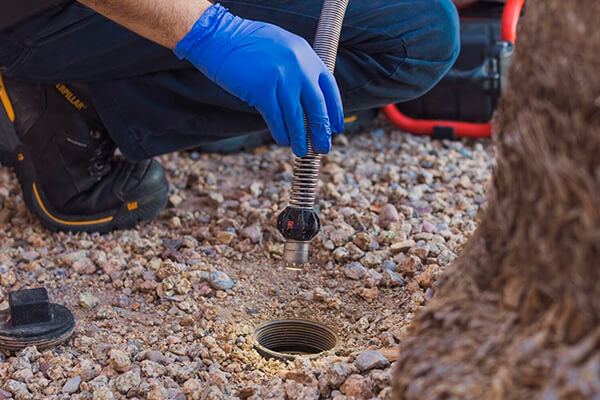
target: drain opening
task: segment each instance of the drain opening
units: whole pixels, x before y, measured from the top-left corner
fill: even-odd
[[[277,320],[262,324],[255,329],[254,334],[254,344],[258,351],[265,357],[292,360],[298,356],[304,356],[313,357],[317,356],[321,353],[334,349],[338,343],[337,335],[329,328],[319,323],[306,320]]]

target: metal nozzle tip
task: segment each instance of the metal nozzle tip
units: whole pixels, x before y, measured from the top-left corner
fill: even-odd
[[[302,242],[298,241],[288,240],[284,246],[283,259],[287,264],[296,265],[302,265],[308,263],[309,247],[310,242]]]

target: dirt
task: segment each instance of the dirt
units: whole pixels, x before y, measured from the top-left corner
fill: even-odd
[[[102,235],[52,233],[40,226],[24,206],[15,176],[7,169],[0,169],[0,279],[0,308],[7,307],[7,291],[45,285],[53,301],[70,306],[77,319],[75,335],[65,344],[39,353],[31,347],[17,354],[7,353],[0,358],[0,398],[67,398],[230,399],[391,398],[391,375],[398,347],[414,314],[428,302],[438,277],[449,266],[475,226],[474,217],[482,204],[493,156],[487,142],[457,142],[437,141],[401,134],[380,118],[362,134],[352,138],[337,136],[333,152],[324,158],[318,204],[323,230],[312,244],[312,264],[301,271],[288,271],[280,260],[284,242],[274,226],[278,214],[289,202],[293,158],[289,149],[272,147],[233,155],[182,153],[161,157],[171,183],[170,206],[155,219],[134,229]],[[311,361],[303,358],[291,363],[264,359],[252,348],[252,330],[258,323],[275,318],[307,318],[324,322],[338,333],[341,342],[338,350]],[[218,282],[209,280],[209,271],[225,273]],[[369,349],[380,353],[364,353],[358,366],[355,359]],[[392,363],[382,363],[382,355]],[[235,283],[229,290],[229,277]]]

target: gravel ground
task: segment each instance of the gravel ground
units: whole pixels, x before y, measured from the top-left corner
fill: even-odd
[[[276,217],[289,201],[293,157],[288,149],[271,147],[234,155],[183,153],[161,157],[172,186],[168,208],[153,221],[139,225],[138,229],[101,235],[51,233],[41,227],[27,211],[15,176],[8,169],[0,168],[0,308],[6,308],[7,291],[44,285],[49,291],[51,300],[70,306],[77,319],[75,335],[64,345],[40,352],[30,347],[16,354],[0,354],[0,399],[62,398],[85,399],[137,398],[158,399],[306,399],[329,398],[390,399],[391,372],[399,344],[413,316],[430,298],[436,279],[452,261],[475,226],[475,215],[482,204],[494,153],[488,142],[443,142],[402,134],[378,119],[364,134],[353,138],[337,135],[332,153],[324,157],[318,208],[324,227],[312,245],[314,263],[301,271],[286,270],[280,260],[284,244],[275,227]],[[316,360],[300,359],[290,363],[264,359],[252,348],[251,335],[255,325],[273,318],[311,318],[325,323],[338,333],[341,346]]]

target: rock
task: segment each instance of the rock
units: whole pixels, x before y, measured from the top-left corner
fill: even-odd
[[[448,250],[444,250],[439,254],[438,259],[438,264],[441,266],[445,266],[451,264],[457,256],[452,251]]]
[[[141,362],[141,369],[145,376],[149,377],[154,378],[160,377],[166,373],[165,367],[159,364],[149,360],[145,360]]]
[[[389,365],[389,361],[379,352],[375,350],[367,350],[358,355],[355,361],[357,367],[361,373],[373,369],[378,369],[385,368]]]
[[[84,292],[79,294],[79,305],[87,309],[91,309],[98,305],[99,301],[99,299],[95,296],[87,292]]]
[[[122,351],[116,349],[112,349],[109,353],[109,360],[110,364],[116,371],[121,372],[128,371],[131,365],[131,361],[128,355]]]
[[[261,242],[263,238],[262,229],[260,225],[261,224],[256,223],[251,225],[244,228],[241,232],[241,236],[244,238],[248,238],[251,242],[256,244]]]
[[[383,348],[378,350],[378,352],[386,358],[390,363],[393,362],[397,361],[400,357],[400,350],[399,352],[400,347],[398,346],[390,346],[392,347]]]
[[[4,385],[4,388],[15,396],[16,399],[32,399],[33,397],[25,383],[16,381],[16,380],[9,379]]]
[[[33,372],[31,368],[25,368],[17,371],[12,374],[12,378],[18,381],[25,382],[27,383],[33,379]]]
[[[220,205],[224,202],[224,198],[222,194],[216,192],[212,192],[208,194],[209,204],[213,206],[213,207],[217,207]]]
[[[293,381],[286,381],[284,384],[284,389],[288,400],[319,400],[319,390],[315,387],[305,386],[297,382]]]
[[[75,377],[71,378],[66,381],[62,388],[62,393],[67,394],[72,394],[77,392],[81,383],[82,379],[80,375]]]
[[[183,201],[183,198],[177,194],[174,194],[170,196],[169,197],[168,203],[169,201],[169,206],[177,208]]]
[[[226,231],[222,231],[217,234],[217,241],[221,244],[229,245],[236,237],[236,234],[232,232]]]
[[[373,369],[368,375],[371,379],[374,385],[375,392],[379,392],[385,388],[390,386],[392,377],[391,374],[391,369],[382,370],[380,369]]]
[[[424,288],[428,288],[432,287],[436,279],[436,267],[431,266],[426,268],[423,272],[416,277],[416,279],[420,286]]]
[[[395,271],[396,269],[396,263],[391,260],[387,260],[383,261],[381,268],[384,272],[387,270],[391,271]]]
[[[427,221],[423,221],[422,225],[421,226],[421,230],[424,232],[435,234],[437,231],[437,229],[435,225]]]
[[[219,271],[214,270],[210,272],[209,282],[211,287],[217,290],[225,290],[223,291],[230,290],[234,286],[234,282],[225,272]]]
[[[381,264],[383,261],[381,255],[375,252],[369,252],[360,260],[363,265],[370,268],[378,268]]]
[[[196,378],[191,378],[184,382],[182,386],[184,394],[189,398],[193,400],[198,400],[201,398],[201,394],[205,388],[207,384]],[[246,397],[246,398],[251,396],[253,393]],[[243,398],[241,395],[238,397]]]
[[[354,280],[360,280],[366,275],[367,271],[365,267],[359,262],[353,262],[349,264],[348,264],[346,268],[344,269],[344,273],[347,278]]]
[[[410,200],[414,202],[422,199],[424,192],[424,188],[428,187],[425,185],[417,185],[410,188],[410,189],[408,193],[408,197]]]
[[[4,287],[12,287],[16,282],[16,277],[13,271],[12,270],[8,270],[8,271],[1,273],[0,274],[0,284]]]
[[[328,232],[329,239],[333,241],[336,246],[343,246],[350,241],[355,232],[353,227],[345,223],[341,223],[332,227]]]
[[[93,400],[110,400],[114,399],[114,396],[111,390],[107,387],[101,387],[93,392]]]
[[[402,263],[401,268],[400,268],[402,273],[407,276],[413,276],[418,269],[422,266],[421,260],[416,256],[414,255],[409,255]]]
[[[100,374],[101,367],[97,364],[95,364],[88,360],[81,360],[79,364],[79,371],[84,381],[88,381],[93,379]]]
[[[387,287],[394,287],[401,286],[404,284],[404,280],[401,275],[393,271],[389,270],[384,270],[383,275],[382,283]]]
[[[373,301],[373,300],[377,299],[378,295],[378,291],[377,287],[373,287],[371,288],[358,288],[356,291],[361,297],[369,302]]]
[[[123,394],[127,394],[130,390],[135,389],[140,385],[141,381],[140,375],[137,371],[128,371],[122,374],[115,379],[115,387],[119,392]]]
[[[107,305],[102,305],[104,306],[100,306],[96,312],[95,317],[96,320],[111,319],[116,317],[116,311],[111,306]]]
[[[343,384],[346,379],[353,371],[351,366],[348,362],[344,361],[340,361],[334,363],[329,366],[325,372],[325,378],[328,386],[332,389],[337,389]]]
[[[338,247],[333,251],[332,255],[334,259],[338,262],[343,262],[348,260],[350,256],[350,254],[348,250],[344,247]]]
[[[362,251],[367,251],[375,249],[377,245],[377,243],[370,235],[365,232],[359,232],[355,237],[353,241],[353,243],[359,247]]]
[[[383,278],[382,274],[381,274],[374,269],[369,269],[364,279],[365,284],[367,287],[371,287],[378,286],[381,282]]]
[[[349,376],[341,387],[340,386],[340,391],[347,396],[357,399],[365,400],[370,399],[374,396],[373,391],[373,386],[372,382],[368,377],[364,377],[358,374],[354,374]]]
[[[181,218],[177,216],[175,216],[169,219],[169,227],[172,229],[179,229],[182,227]]]
[[[142,354],[142,358],[157,363],[164,365],[167,365],[171,363],[170,359],[164,356],[162,352],[155,350],[148,350]]]
[[[387,204],[380,210],[379,217],[379,225],[385,229],[387,229],[391,223],[397,222],[401,221],[397,210],[395,206],[391,204]]]
[[[429,247],[426,245],[422,246],[415,246],[409,249],[408,251],[408,255],[414,255],[421,259],[421,260],[425,260],[429,253]]]
[[[407,251],[411,248],[416,245],[415,241],[413,240],[405,240],[398,242],[394,243],[390,246],[390,250],[392,254],[396,254]]]

